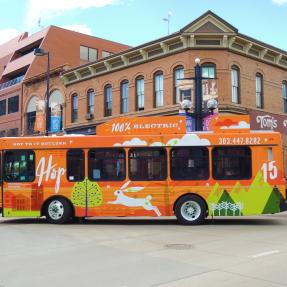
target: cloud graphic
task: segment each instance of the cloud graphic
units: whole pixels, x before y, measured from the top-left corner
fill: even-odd
[[[161,142],[153,142],[150,146],[160,147],[165,145]]]
[[[125,141],[123,144],[119,143],[114,144],[114,146],[146,146],[147,144],[147,142],[145,141],[143,141],[138,138],[134,138],[129,141]]]
[[[210,144],[209,140],[205,139],[201,139],[195,134],[185,134],[181,139],[175,138],[172,139],[167,142],[167,146],[209,146]]]
[[[238,124],[238,125],[223,126],[219,129],[248,129],[250,128],[250,124],[249,124],[244,121],[240,121]]]
[[[81,9],[98,8],[118,3],[118,0],[59,0],[51,0],[45,1],[33,0],[29,0],[27,7],[27,12],[25,16],[26,21],[26,25],[30,28],[37,26],[37,21],[38,23],[39,18],[43,21],[48,20],[61,15],[70,10]]]

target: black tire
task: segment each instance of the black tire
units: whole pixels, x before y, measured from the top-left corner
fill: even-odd
[[[59,198],[54,198],[48,201],[45,206],[45,215],[48,222],[54,224],[62,224],[67,222],[71,220],[72,216],[72,209],[70,204],[68,200],[64,198],[58,197]]]
[[[179,223],[185,225],[198,225],[203,223],[206,217],[207,212],[206,205],[203,199],[195,195],[186,195],[179,199],[175,206],[175,214]]]

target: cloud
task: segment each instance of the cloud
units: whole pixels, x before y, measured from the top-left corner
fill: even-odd
[[[238,124],[238,125],[223,126],[219,129],[248,129],[250,128],[250,124],[249,124],[244,121],[240,121]]]
[[[21,34],[21,32],[15,29],[11,28],[6,28],[8,29],[4,29],[0,30],[0,45],[7,42],[8,41],[14,38],[20,34]]]
[[[118,3],[119,0],[64,0],[48,0],[44,1],[34,0],[29,0],[27,9],[27,13],[25,17],[26,19],[26,25],[30,28],[37,25],[39,18],[43,21],[48,20],[61,15],[67,11],[71,10],[80,9],[84,10],[91,8],[98,8]]]
[[[278,5],[282,5],[287,4],[287,0],[272,0],[273,3]]]
[[[143,141],[138,138],[133,138],[133,139],[129,141],[125,141],[123,144],[119,143],[114,144],[114,146],[146,146],[147,144],[147,142],[145,141]]]
[[[84,25],[80,24],[72,24],[74,25],[61,26],[62,28],[77,32],[89,35],[92,35],[92,31],[91,31],[90,27],[86,26],[88,25],[82,24]]]
[[[167,142],[167,146],[206,146],[210,145],[210,144],[209,140],[205,139],[201,139],[195,134],[186,134],[188,135],[184,135],[181,139],[175,138],[172,139]]]

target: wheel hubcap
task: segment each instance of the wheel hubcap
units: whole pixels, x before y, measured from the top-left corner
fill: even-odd
[[[201,213],[201,209],[200,206],[197,202],[193,201],[186,201],[181,207],[181,213],[184,219],[188,221],[192,221],[197,220]]]
[[[55,200],[51,202],[48,207],[48,213],[50,217],[54,220],[58,220],[63,216],[64,212],[64,208],[62,203],[58,200]]]

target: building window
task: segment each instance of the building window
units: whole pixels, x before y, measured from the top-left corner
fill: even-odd
[[[1,100],[0,103],[0,116],[6,115],[6,98],[5,100]]]
[[[94,102],[95,94],[93,89],[89,89],[91,90],[88,90],[87,95],[87,103],[88,101],[87,112],[90,113],[94,113]]]
[[[106,85],[104,89],[105,101],[104,115],[105,117],[113,115],[112,114],[112,86],[110,85]]]
[[[205,78],[210,78],[214,79],[216,76],[216,65],[212,63],[205,63],[201,65],[201,69],[202,77]]]
[[[19,96],[13,96],[15,97],[10,97],[8,100],[8,114],[18,112],[19,110]]]
[[[110,56],[114,54],[111,52],[106,51],[102,51],[102,58],[105,58]]]
[[[129,84],[127,80],[125,80],[121,82],[121,113],[127,113],[129,110]]]
[[[0,137],[5,137],[6,135],[6,131],[5,130],[1,130],[0,133]]]
[[[170,165],[171,173],[171,179],[176,180],[207,180],[209,177],[209,153],[207,147],[179,147],[171,149]]]
[[[72,97],[72,116],[71,114],[72,118],[71,117],[72,122],[73,122],[77,121],[78,117],[78,96],[77,94],[73,94]]]
[[[256,107],[259,108],[263,108],[263,78],[262,74],[258,73],[256,75]]]
[[[249,147],[217,147],[212,150],[213,166],[212,170],[214,179],[225,180],[231,180],[250,179],[252,175],[252,170],[251,151]]]
[[[282,89],[283,105],[283,110],[284,108],[283,112],[286,113],[287,113],[287,81],[283,81],[282,84]]]
[[[136,79],[136,110],[139,111],[144,110],[144,78],[141,76]]]
[[[85,155],[83,150],[78,149],[74,149],[72,150],[68,150],[67,155],[67,177],[68,181],[72,181],[72,182],[85,180],[84,179],[85,167]]]
[[[81,60],[92,61],[96,61],[97,59],[97,49],[84,46],[80,46],[80,58]]]
[[[5,181],[10,182],[30,182],[34,181],[35,177],[35,155],[33,151],[25,150],[20,151],[14,150],[12,151],[6,151],[4,154],[4,177]]]
[[[184,78],[184,68],[181,66],[174,68],[174,102],[175,104],[180,102],[182,99],[180,98],[179,81],[179,80]]]
[[[231,76],[232,94],[232,103],[239,104],[240,100],[239,91],[240,93],[239,86],[239,78],[240,72],[238,67],[236,66],[232,66],[231,71]]]
[[[33,134],[35,130],[36,116],[36,107],[39,102],[39,98],[36,96],[32,96],[27,105],[26,114],[26,133],[29,134]]]
[[[125,151],[122,149],[115,148],[109,149],[104,149],[98,148],[100,149],[91,149],[88,154],[88,176],[91,181],[121,181],[126,178]]]
[[[7,132],[7,137],[18,137],[18,128],[12,128],[14,129],[9,129]]]
[[[161,72],[156,72],[154,78],[154,98],[155,100],[154,105],[155,107],[159,107],[163,106],[163,73]]]
[[[166,150],[163,148],[134,148],[129,150],[129,178],[134,181],[140,181],[151,180],[156,181],[165,180],[167,176],[167,159]]]

